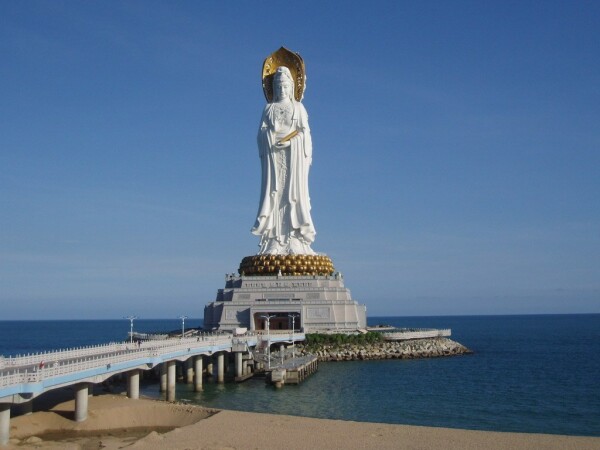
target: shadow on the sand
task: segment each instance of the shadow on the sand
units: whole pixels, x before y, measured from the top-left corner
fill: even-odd
[[[59,410],[53,409],[51,412],[64,418],[68,420],[72,421],[76,418],[75,417],[74,411],[66,410]]]

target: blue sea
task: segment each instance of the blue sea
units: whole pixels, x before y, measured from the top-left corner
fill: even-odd
[[[500,431],[600,436],[600,314],[582,315],[464,316],[432,317],[371,317],[368,324],[388,324],[398,327],[452,328],[452,337],[474,351],[474,355],[420,360],[397,360],[321,363],[317,373],[298,386],[287,386],[279,390],[266,386],[263,379],[254,379],[241,384],[206,384],[203,393],[193,393],[187,385],[178,385],[177,397],[209,407],[348,420]],[[102,321],[0,321],[0,354],[10,355],[123,340],[129,330],[129,322],[125,320]],[[135,331],[167,331],[180,329],[180,320],[135,320]],[[144,395],[159,397],[157,384],[143,387]],[[187,319],[186,326],[201,326],[202,321]]]

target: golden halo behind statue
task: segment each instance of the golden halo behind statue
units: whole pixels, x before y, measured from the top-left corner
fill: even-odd
[[[283,66],[287,67],[290,71],[295,83],[294,88],[294,96],[297,101],[302,101],[305,85],[305,67],[303,59],[300,55],[285,48],[281,47],[266,58],[263,64],[262,79],[263,91],[268,102],[271,103],[273,99],[273,79],[278,67]]]

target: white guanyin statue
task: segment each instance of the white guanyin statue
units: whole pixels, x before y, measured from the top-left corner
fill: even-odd
[[[311,217],[311,209],[308,185],[308,177],[312,159],[312,144],[307,113],[301,101],[305,80],[302,62],[302,72],[291,65],[294,75],[286,65],[271,67],[271,81],[269,95],[265,87],[265,93],[269,102],[264,108],[258,134],[258,147],[262,170],[261,195],[257,217],[252,233],[261,237],[259,254],[291,255],[316,255],[311,248],[316,233]],[[301,93],[295,92],[301,79]]]

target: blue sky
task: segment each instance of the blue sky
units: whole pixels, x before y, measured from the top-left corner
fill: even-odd
[[[223,285],[225,273],[235,272],[242,257],[256,253],[258,241],[251,233],[259,198],[260,169],[255,139],[264,99],[260,83],[262,60],[282,45],[300,53],[306,61],[308,81],[305,99],[315,144],[310,189],[317,238],[313,248],[330,256],[357,300],[367,305],[369,315],[418,315],[600,312],[600,2],[534,2],[294,2],[152,2],[1,1],[0,5],[0,319],[116,318],[133,313],[144,318],[202,316],[203,308]]]

